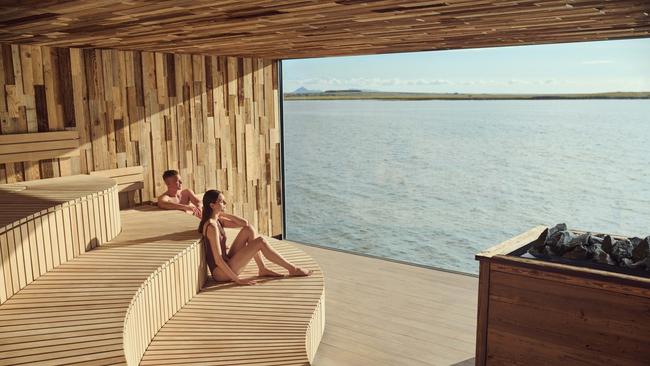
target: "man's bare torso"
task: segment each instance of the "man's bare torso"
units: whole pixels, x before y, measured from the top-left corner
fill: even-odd
[[[169,192],[165,192],[161,197],[166,197],[169,202],[180,204],[190,204],[190,195],[188,190],[187,189],[183,189],[183,190],[177,192],[176,195],[170,195]]]

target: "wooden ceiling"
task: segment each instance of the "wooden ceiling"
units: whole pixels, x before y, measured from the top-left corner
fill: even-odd
[[[400,0],[275,0],[241,1],[169,0],[164,1],[136,0],[52,0],[28,1],[0,1],[0,42],[29,43],[55,46],[108,48],[273,58],[294,58],[387,53],[411,51],[454,49],[650,37],[650,0],[440,0],[436,1]]]

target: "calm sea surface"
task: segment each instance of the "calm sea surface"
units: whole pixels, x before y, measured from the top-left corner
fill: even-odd
[[[287,239],[322,245],[472,273],[479,272],[474,254],[539,224],[548,225],[565,222],[572,228],[639,236],[650,235],[650,100],[574,100],[570,101],[285,101],[284,109]]]

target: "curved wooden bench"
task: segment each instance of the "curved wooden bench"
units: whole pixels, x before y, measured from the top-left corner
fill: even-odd
[[[114,238],[121,231],[117,192],[114,181],[106,178],[81,175],[56,178],[0,185],[0,305],[33,281],[54,268]]]
[[[230,283],[217,283],[210,277],[201,291],[162,327],[147,349],[140,364],[145,365],[205,364],[216,365],[306,365],[312,362],[323,334],[325,322],[325,297],[323,273],[317,263],[303,251],[283,241],[269,238],[269,242],[288,259],[303,267],[315,270],[312,276],[270,279],[253,286],[237,286]],[[243,276],[255,276],[257,272],[256,264],[252,260],[243,272]],[[229,242],[235,237],[237,232],[233,229],[226,229]],[[273,270],[285,271],[279,267],[265,260]]]
[[[117,189],[121,196],[120,205],[121,208],[130,208],[134,207],[136,202],[135,197],[135,193],[138,192],[139,196],[138,202],[142,202],[142,190],[144,187],[144,166],[132,166],[130,167],[93,171],[88,174],[95,176],[100,176],[113,179],[117,184]]]
[[[122,212],[123,231],[116,239],[63,264],[38,278],[0,306],[0,365],[40,365],[90,363],[94,365],[111,364],[135,364],[158,328],[194,294],[199,290],[205,279],[205,262],[201,263],[202,246],[198,244],[197,219],[175,211],[163,211],[148,207]]]
[[[67,254],[66,248],[72,248],[72,255],[24,285],[0,306],[0,365],[117,364],[138,365],[149,346],[150,357],[161,357],[154,355],[160,344],[175,336],[177,323],[183,325],[187,315],[203,317],[201,321],[217,325],[218,335],[206,343],[201,323],[186,323],[190,343],[212,346],[214,341],[224,341],[235,348],[235,353],[214,353],[209,360],[223,364],[241,364],[249,359],[266,360],[271,364],[303,364],[312,360],[324,329],[324,297],[322,272],[316,263],[303,252],[284,242],[269,239],[286,257],[302,266],[317,270],[313,276],[273,280],[254,287],[246,287],[208,282],[200,297],[183,312],[178,313],[199,291],[208,277],[203,248],[200,244],[196,218],[177,211],[165,211],[147,206],[123,212],[117,211],[115,183],[104,178],[77,176],[35,182],[30,185],[3,186],[2,194],[7,198],[5,236],[20,233],[39,248],[36,232],[57,239],[58,249]],[[180,342],[175,349],[185,353],[185,357],[170,356],[167,361],[187,363],[189,357],[196,357],[195,363],[205,358],[192,345]],[[85,242],[87,234],[102,246],[85,246],[76,253],[73,247]],[[104,191],[92,193],[88,182],[110,184]],[[212,315],[215,307],[236,321],[228,323]],[[52,202],[56,202],[53,223],[46,219]],[[256,270],[252,261],[243,274],[254,274]],[[48,226],[29,225],[38,218]],[[105,242],[122,228],[122,232],[115,239]],[[228,229],[231,241],[236,235],[234,229]],[[11,260],[3,262],[9,270],[13,269]],[[26,197],[33,199],[33,204],[25,206]],[[158,343],[149,345],[158,332]],[[63,220],[56,218],[60,210]],[[160,329],[167,322],[170,328]],[[177,317],[169,321],[176,312]]]

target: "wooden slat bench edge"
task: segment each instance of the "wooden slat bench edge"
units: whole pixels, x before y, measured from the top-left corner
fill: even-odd
[[[69,148],[52,150],[46,151],[24,152],[18,153],[4,154],[0,155],[0,163],[9,163],[29,161],[35,161],[47,159],[62,158],[80,156],[80,150],[77,146],[77,148]]]
[[[9,144],[25,143],[49,141],[68,140],[79,140],[79,132],[75,130],[73,131],[58,131],[46,132],[30,133],[10,134],[0,135],[0,145]]]

